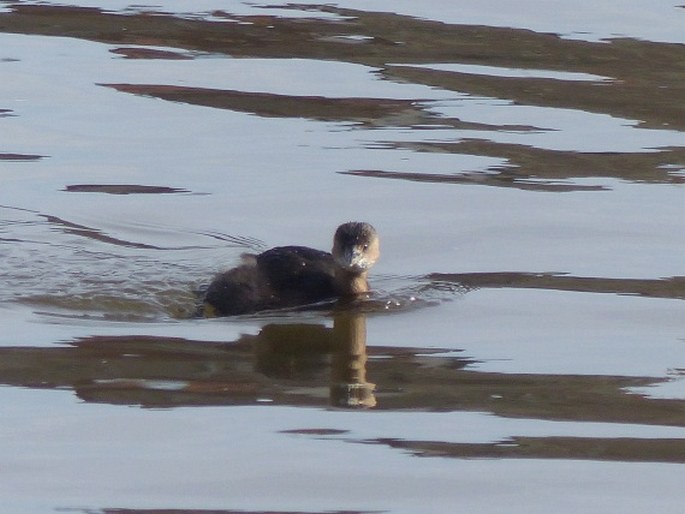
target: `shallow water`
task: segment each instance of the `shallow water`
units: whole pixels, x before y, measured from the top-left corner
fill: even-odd
[[[0,263],[0,397],[2,405],[0,497],[11,512],[453,512],[456,504],[475,512],[681,511],[685,434],[685,255],[683,194],[685,147],[682,25],[685,9],[670,1],[624,3],[619,17],[610,2],[580,2],[568,16],[564,4],[481,2],[376,3],[372,11],[352,0],[331,4],[263,5],[214,0],[146,6],[94,1],[62,4],[0,1]],[[350,219],[370,221],[382,235],[382,257],[372,274],[373,295],[346,309],[333,305],[220,319],[196,318],[197,293],[213,274],[236,263],[242,253],[293,243],[327,249],[335,226]]]

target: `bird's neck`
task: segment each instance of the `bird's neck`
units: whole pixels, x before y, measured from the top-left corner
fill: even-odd
[[[352,296],[370,291],[367,278],[368,272],[357,273],[348,271],[341,269],[337,269],[335,275],[337,287],[341,296]]]

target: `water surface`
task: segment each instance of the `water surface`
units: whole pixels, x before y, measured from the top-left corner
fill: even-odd
[[[479,2],[376,3],[374,9],[355,1],[268,5],[212,1],[144,6],[120,2],[0,2],[0,245],[0,394],[2,401],[0,495],[11,512],[453,512],[456,504],[473,512],[681,511],[685,435],[685,305],[683,185],[685,165],[683,8],[670,1],[624,3],[619,14],[610,2],[580,2],[569,15],[562,4]],[[345,310],[334,305],[213,320],[197,317],[198,291],[218,272],[237,263],[241,254],[286,243],[328,249],[336,225],[350,219],[371,221],[382,235],[382,257],[371,278],[374,295]]]

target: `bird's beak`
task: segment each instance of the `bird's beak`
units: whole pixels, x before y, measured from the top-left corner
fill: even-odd
[[[341,266],[352,271],[360,271],[364,270],[368,267],[364,255],[363,251],[358,248],[352,248],[348,249],[344,252],[342,262],[339,262]]]

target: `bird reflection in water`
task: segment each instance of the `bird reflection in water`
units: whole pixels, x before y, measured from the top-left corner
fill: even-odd
[[[265,326],[255,338],[254,345],[257,359],[256,370],[275,379],[311,379],[316,372],[326,366],[330,358],[330,383],[329,396],[331,406],[346,408],[368,408],[376,406],[375,385],[366,381],[367,348],[366,343],[366,314],[352,311],[340,311],[335,314],[333,329],[320,325],[309,325],[305,324],[289,325],[272,324]]]
[[[0,384],[73,390],[82,399],[89,402],[164,407],[212,405],[247,405],[264,402],[285,405],[319,406],[328,404],[339,407],[358,408],[375,406],[374,385],[366,382],[366,341],[365,318],[364,313],[343,312],[334,315],[334,327],[318,324],[266,324],[257,335],[245,335],[232,342],[213,342],[146,336],[91,336],[57,347],[18,347],[0,348]]]
[[[246,335],[233,342],[190,341],[180,338],[144,336],[92,336],[58,346],[40,347],[17,346],[0,348],[0,384],[18,387],[69,390],[87,402],[155,407],[255,405],[262,402],[295,407],[320,407],[330,405],[346,408],[374,407],[386,410],[411,409],[490,412],[502,417],[671,425],[682,418],[682,400],[656,398],[632,393],[633,388],[643,388],[668,381],[661,377],[630,377],[595,375],[521,374],[487,372],[469,367],[474,361],[457,350],[447,348],[366,346],[365,314],[342,309],[333,314],[333,327],[317,324],[268,324],[256,335]],[[382,387],[382,394],[376,406],[374,386],[367,381],[367,351],[373,357],[370,374]]]
[[[366,315],[352,312],[345,312],[337,315],[334,320],[333,337],[337,347],[332,357],[330,397],[332,406],[352,408],[365,407],[370,408],[376,406],[375,385],[366,381],[367,348],[366,343]]]

